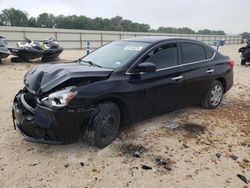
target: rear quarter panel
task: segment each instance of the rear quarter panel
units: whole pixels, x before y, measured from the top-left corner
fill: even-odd
[[[234,78],[233,70],[228,63],[228,61],[231,59],[227,56],[225,56],[218,53],[215,58],[214,61],[215,67],[215,71],[214,73],[215,79],[220,80],[224,80],[223,87],[224,85],[225,92],[227,92],[232,87],[233,83],[233,76]]]

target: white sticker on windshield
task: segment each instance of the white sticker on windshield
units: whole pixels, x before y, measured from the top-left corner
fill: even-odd
[[[139,51],[143,49],[143,47],[137,46],[127,46],[123,49],[125,50],[138,51]]]

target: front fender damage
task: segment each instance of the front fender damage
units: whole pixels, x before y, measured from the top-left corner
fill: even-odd
[[[84,124],[85,120],[87,120],[92,109],[85,109],[81,107],[70,108],[68,107],[60,110],[56,110],[52,109],[39,105],[34,108],[29,105],[28,101],[25,101],[24,93],[19,93],[14,99],[12,111],[13,117],[14,126],[18,128],[23,135],[25,140],[42,143],[62,144],[66,144],[71,143],[77,141],[82,131],[81,130]]]

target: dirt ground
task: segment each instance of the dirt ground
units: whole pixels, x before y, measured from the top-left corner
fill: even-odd
[[[14,131],[11,116],[11,108],[13,97],[23,86],[23,76],[29,68],[38,63],[13,64],[6,60],[0,65],[0,187],[15,187],[19,188],[34,187],[133,187],[208,187],[216,188],[227,187],[250,187],[250,182],[244,183],[237,175],[242,175],[250,181],[250,67],[243,67],[239,65],[239,55],[237,51],[240,45],[230,45],[219,49],[223,53],[230,56],[235,62],[235,80],[234,87],[225,95],[222,105],[216,110],[207,110],[197,106],[186,108],[137,123],[125,129],[111,145],[101,150],[91,146],[83,139],[74,144],[66,145],[45,145],[26,142],[18,132]],[[66,51],[61,56],[62,60],[74,60],[83,55],[84,51]]]

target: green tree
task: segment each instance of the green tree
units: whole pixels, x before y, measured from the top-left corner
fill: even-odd
[[[225,32],[223,31],[218,30],[220,31],[214,31],[207,29],[202,29],[204,30],[200,30],[196,33],[198,34],[213,35],[225,35]]]
[[[119,16],[117,16],[110,19],[111,24],[109,25],[111,26],[110,30],[119,31],[123,31],[123,25],[122,27],[123,18]]]
[[[13,26],[28,26],[28,14],[25,12],[18,9],[11,8],[9,9],[3,9],[1,14],[0,15],[0,23],[2,23],[2,25]]]
[[[44,13],[40,14],[37,18],[35,17],[31,17],[29,18],[27,13],[17,9],[11,8],[9,9],[4,9],[0,14],[0,25],[5,26],[24,26],[35,27],[56,28],[73,29],[96,30],[118,31],[143,32],[153,32],[170,33],[189,34],[193,34],[198,33],[196,34],[219,35],[225,35],[225,32],[220,30],[214,31],[207,29],[200,30],[197,32],[187,27],[180,28],[170,27],[160,27],[157,29],[151,29],[150,25],[147,24],[134,22],[130,20],[122,18],[121,16],[117,16],[110,19],[97,17],[93,19],[82,15],[81,16],[73,15],[65,16],[63,15],[55,16],[52,14]],[[247,33],[244,33],[241,35],[249,37]]]
[[[166,33],[171,33],[186,34],[195,34],[195,31],[189,28],[185,27],[181,28],[169,27],[159,27],[157,30],[157,32]]]
[[[246,32],[245,32],[241,34],[243,38],[243,39],[247,39],[250,38],[250,33]]]
[[[55,25],[55,16],[53,14],[44,13],[40,14],[37,18],[37,22],[36,20],[38,27],[53,28]]]
[[[36,18],[34,17],[30,17],[28,21],[28,26],[31,27],[38,27]]]
[[[96,18],[92,20],[93,24],[94,31],[95,30],[103,30],[104,26],[104,22],[102,18],[100,17],[96,17]]]

